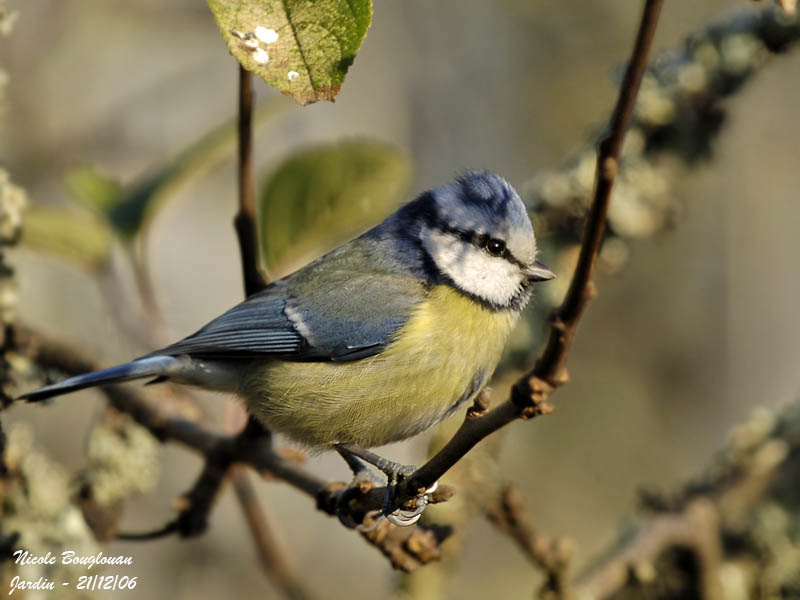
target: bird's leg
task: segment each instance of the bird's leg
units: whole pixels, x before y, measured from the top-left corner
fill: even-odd
[[[365,466],[358,457],[339,445],[333,446],[339,454],[345,461],[355,477],[361,473],[367,470]]]
[[[335,444],[336,449],[350,465],[350,460],[356,457],[374,466],[387,475],[391,483],[396,483],[400,480],[408,477],[416,471],[416,467],[408,465],[403,465],[384,458],[377,454],[355,444],[345,443]],[[350,459],[346,458],[349,454]]]
[[[416,467],[393,462],[357,445],[347,443],[343,444],[336,444],[335,448],[353,470],[357,480],[364,467],[362,460],[371,464],[386,474],[388,480],[387,485],[387,490],[384,500],[382,512],[391,523],[400,526],[410,526],[417,522],[429,502],[430,495],[438,488],[438,481],[425,491],[425,493],[416,499],[416,508],[409,510],[397,508],[395,504],[396,487],[399,482],[409,477],[416,471]]]
[[[381,481],[377,480],[370,470],[364,464],[360,458],[349,450],[338,445],[334,447],[340,455],[346,462],[353,473],[354,477],[349,487],[361,487],[362,482],[371,485],[376,484],[380,485]]]

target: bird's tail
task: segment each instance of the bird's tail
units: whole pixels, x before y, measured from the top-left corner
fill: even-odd
[[[150,377],[158,378],[170,375],[178,370],[182,364],[181,359],[173,356],[163,355],[156,355],[139,359],[113,367],[69,378],[22,395],[18,398],[33,402],[40,401],[52,397],[68,393],[89,387]]]

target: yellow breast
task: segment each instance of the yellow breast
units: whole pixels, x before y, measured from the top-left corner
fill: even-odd
[[[268,426],[310,446],[326,446],[339,442],[355,443],[365,447],[377,446],[409,437],[426,429],[443,418],[460,403],[471,400],[489,379],[497,364],[518,313],[512,310],[494,311],[446,286],[437,286],[415,310],[406,325],[398,331],[393,342],[380,354],[354,362],[268,362],[255,366],[245,379],[241,393],[247,400],[249,409]]]

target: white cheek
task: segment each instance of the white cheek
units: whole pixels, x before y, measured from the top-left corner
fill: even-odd
[[[422,234],[423,244],[440,270],[453,280],[456,285],[465,291],[495,304],[507,306],[518,293],[523,277],[518,268],[504,259],[490,256],[482,250],[451,235],[427,229]]]

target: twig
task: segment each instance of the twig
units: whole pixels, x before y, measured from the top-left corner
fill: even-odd
[[[245,295],[249,296],[266,287],[266,282],[258,266],[258,248],[255,221],[255,195],[252,177],[252,115],[253,97],[251,73],[239,66],[239,79],[238,106],[239,110],[238,131],[238,181],[239,209],[234,222],[240,249]]]
[[[259,268],[259,255],[255,219],[255,193],[253,180],[252,137],[253,92],[252,85],[252,74],[239,65],[238,110],[238,185],[239,209],[234,221],[240,251],[245,297],[250,296],[265,288],[267,283]],[[307,597],[285,557],[272,533],[272,527],[252,488],[246,472],[235,468],[231,476],[237,499],[247,520],[265,572],[280,588],[287,598],[296,600]],[[271,434],[250,415],[245,431],[258,433],[268,444],[271,440]],[[225,472],[231,467],[229,462],[225,467]]]
[[[255,210],[254,189],[252,178],[252,118],[253,96],[251,75],[239,66],[238,109],[238,174],[239,210],[234,222],[239,241],[246,296],[261,290],[266,284],[258,269],[257,250],[254,217]],[[180,512],[178,518],[158,532],[131,536],[126,539],[151,539],[151,535],[164,535],[174,532],[184,537],[197,535],[205,531],[214,501],[218,495],[236,458],[229,448],[228,440],[220,439],[210,444],[205,454],[205,463],[201,473],[191,490],[182,496],[179,503]],[[277,545],[271,537],[270,527],[244,472],[238,471],[233,478],[233,484],[243,511],[251,526],[250,530],[261,553],[263,565],[268,576],[278,582],[288,599],[302,597],[298,586],[291,584],[285,563],[277,558]],[[263,436],[269,435],[259,424],[251,420],[248,431],[244,435],[249,437],[254,429]]]
[[[764,440],[758,449],[748,450],[749,458],[736,460],[716,475],[712,482],[703,492],[690,491],[671,512],[657,514],[647,520],[617,548],[596,565],[576,579],[576,597],[601,599],[611,597],[636,579],[645,584],[656,575],[652,565],[670,548],[683,548],[691,550],[697,558],[697,596],[714,600],[722,598],[720,569],[723,563],[725,532],[741,532],[741,524],[751,509],[766,500],[779,472],[791,482],[795,467],[791,462],[790,453],[797,453],[787,445],[784,432]]]
[[[274,534],[275,528],[270,517],[259,501],[247,472],[236,464],[230,468],[230,478],[238,501],[247,522],[267,578],[280,588],[286,598],[293,600],[308,598],[301,584],[295,568],[287,557],[287,552]],[[229,398],[226,412],[225,430],[232,432],[241,431],[246,434],[258,435],[264,443],[269,444],[270,433],[262,428],[254,421],[247,422],[248,417],[240,404]]]
[[[411,527],[396,527],[384,519],[371,531],[362,532],[362,537],[375,546],[390,560],[394,568],[407,572],[411,572],[421,565],[440,560],[441,555],[440,545],[452,532],[448,526],[426,525],[419,525]]]
[[[242,508],[250,529],[265,572],[269,577],[283,592],[286,597],[293,600],[302,600],[308,596],[300,584],[294,568],[285,557],[285,553],[278,543],[269,520],[264,510],[260,506],[252,485],[245,471],[235,466],[231,473],[231,477],[237,497]]]
[[[665,514],[656,516],[604,564],[579,580],[577,597],[599,599],[610,597],[637,578],[644,584],[651,576],[653,565],[657,558],[670,548],[680,547],[692,550],[698,558],[699,586],[698,597],[710,600],[719,600],[723,597],[720,585],[718,569],[720,565],[722,552],[719,537],[719,519],[716,505],[708,498],[698,498],[687,505],[683,511],[677,514]]]
[[[530,516],[525,506],[525,501],[518,487],[510,483],[504,487],[496,500],[486,507],[486,517],[502,531],[511,537],[533,564],[542,569],[547,577],[543,591],[553,593],[558,598],[569,598],[569,565],[572,553],[570,545],[566,541],[552,539],[542,534],[533,527]]]
[[[611,120],[609,134],[600,142],[597,162],[595,191],[584,233],[580,256],[565,301],[552,315],[549,337],[544,351],[531,371],[513,386],[510,399],[487,413],[485,405],[480,405],[470,414],[450,441],[435,455],[409,478],[398,494],[398,503],[406,502],[434,483],[475,445],[484,438],[498,429],[519,418],[528,419],[551,412],[553,407],[547,402],[554,389],[567,382],[567,374],[564,366],[582,313],[594,293],[592,278],[595,262],[603,237],[610,198],[624,136],[631,119],[635,100],[647,63],[647,59],[655,32],[663,0],[646,0],[634,48]]]
[[[567,378],[564,366],[578,322],[588,302],[593,296],[592,275],[605,231],[606,219],[624,137],[631,120],[636,98],[647,64],[647,59],[659,18],[662,0],[647,0],[640,24],[631,60],[628,65],[617,102],[611,119],[609,133],[600,141],[596,170],[596,179],[594,195],[584,232],[579,258],[565,299],[553,316],[547,346],[530,375],[556,387]]]

